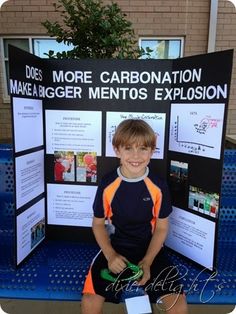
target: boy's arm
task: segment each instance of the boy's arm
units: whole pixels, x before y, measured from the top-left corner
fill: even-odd
[[[105,227],[105,218],[98,218],[94,217],[93,220],[92,226],[93,232],[95,236],[97,242],[107,260],[108,260],[110,256],[114,254],[115,252],[112,246],[111,245],[109,237]]]
[[[166,238],[168,231],[168,218],[169,217],[161,219],[157,219],[156,227],[154,232],[152,238],[145,255],[142,260],[139,264],[143,268],[144,274],[142,278],[139,283],[140,285],[144,285],[146,282],[150,277],[150,267],[154,259],[161,249]]]
[[[121,255],[118,254],[113,248],[110,242],[110,240],[107,232],[105,226],[105,220],[104,218],[100,218],[94,217],[93,220],[92,227],[95,238],[103,253],[108,262],[108,267],[114,274],[121,272],[126,266],[127,259]]]

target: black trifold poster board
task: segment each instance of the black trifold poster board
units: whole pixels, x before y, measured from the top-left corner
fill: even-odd
[[[167,179],[171,193],[173,210],[169,219],[170,225],[166,246],[210,270],[215,267],[217,230],[219,213],[224,142],[231,75],[233,50],[230,50],[172,60],[68,60],[42,59],[11,46],[9,52],[10,79],[9,86],[12,104],[14,150],[15,188],[16,264],[18,265],[46,238],[63,240],[94,241],[91,230],[92,206],[97,187],[103,175],[118,165],[118,161],[113,152],[111,141],[117,125],[123,120],[129,118],[142,119],[149,123],[157,135],[157,147],[149,166],[160,176]]]

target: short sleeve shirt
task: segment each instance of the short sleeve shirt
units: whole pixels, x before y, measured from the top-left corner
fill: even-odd
[[[65,168],[61,163],[57,162],[55,164],[54,171],[55,181],[63,181],[63,173],[65,170]]]
[[[113,226],[114,231],[111,237],[112,243],[122,246],[132,247],[147,246],[150,241],[155,228],[157,219],[165,218],[168,217],[172,210],[168,188],[166,182],[162,180],[152,173],[151,173],[147,167],[145,174],[140,178],[130,179],[123,177],[120,171],[120,167],[103,178],[98,188],[93,206],[94,216],[98,218],[106,218]]]

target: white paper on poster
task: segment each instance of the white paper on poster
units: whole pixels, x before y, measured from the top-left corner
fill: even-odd
[[[163,159],[164,151],[164,143],[165,129],[166,113],[150,113],[128,112],[107,112],[106,119],[106,157],[116,157],[112,145],[112,139],[117,126],[124,120],[129,119],[141,119],[148,123],[153,129],[157,136],[157,144],[156,149],[152,157],[154,159]]]
[[[152,310],[150,302],[148,295],[142,295],[144,296],[139,296],[125,299],[125,303],[127,312],[127,314],[151,314],[152,312]]]
[[[19,152],[24,150],[29,149],[43,145],[43,115],[42,100],[25,98],[19,98],[13,97],[13,108],[14,134],[15,148],[15,152]]]
[[[214,251],[215,241],[215,229],[216,223],[209,220],[188,212],[182,209],[173,206],[173,211],[169,217],[169,229],[168,236],[165,242],[166,246],[174,250],[196,262],[201,265],[207,268],[212,270],[213,266]]]
[[[169,150],[194,155],[218,159],[220,159],[222,136],[224,117],[225,104],[220,103],[212,104],[191,104],[187,103],[185,104],[172,104],[171,107],[170,130],[169,145]]]
[[[101,111],[93,111],[59,110],[46,110],[45,117],[46,115],[46,150],[47,154],[54,154],[55,151],[96,152],[97,156],[101,156],[101,145],[102,137],[101,133],[102,123],[102,115]]]
[[[48,224],[55,225],[74,226],[91,227],[92,223],[93,211],[92,207],[94,200],[97,188],[97,186],[91,186],[51,184],[47,184],[47,218]]]
[[[16,223],[17,245],[17,265],[41,242],[45,237],[45,200],[44,198],[29,208],[19,215],[17,216]]]
[[[17,209],[24,205],[39,195],[44,192],[44,149],[39,151],[24,155],[15,159],[15,164],[16,186],[16,205]]]

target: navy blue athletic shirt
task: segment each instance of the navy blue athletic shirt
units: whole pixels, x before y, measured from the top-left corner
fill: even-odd
[[[119,168],[103,177],[97,191],[93,206],[94,216],[98,218],[103,218],[107,219],[109,224],[112,224],[114,231],[110,238],[113,245],[123,246],[132,248],[139,247],[147,247],[150,241],[155,228],[157,219],[168,217],[172,210],[169,192],[166,182],[162,180],[156,175],[150,172],[148,167],[143,176],[135,179],[129,179],[123,176]]]

